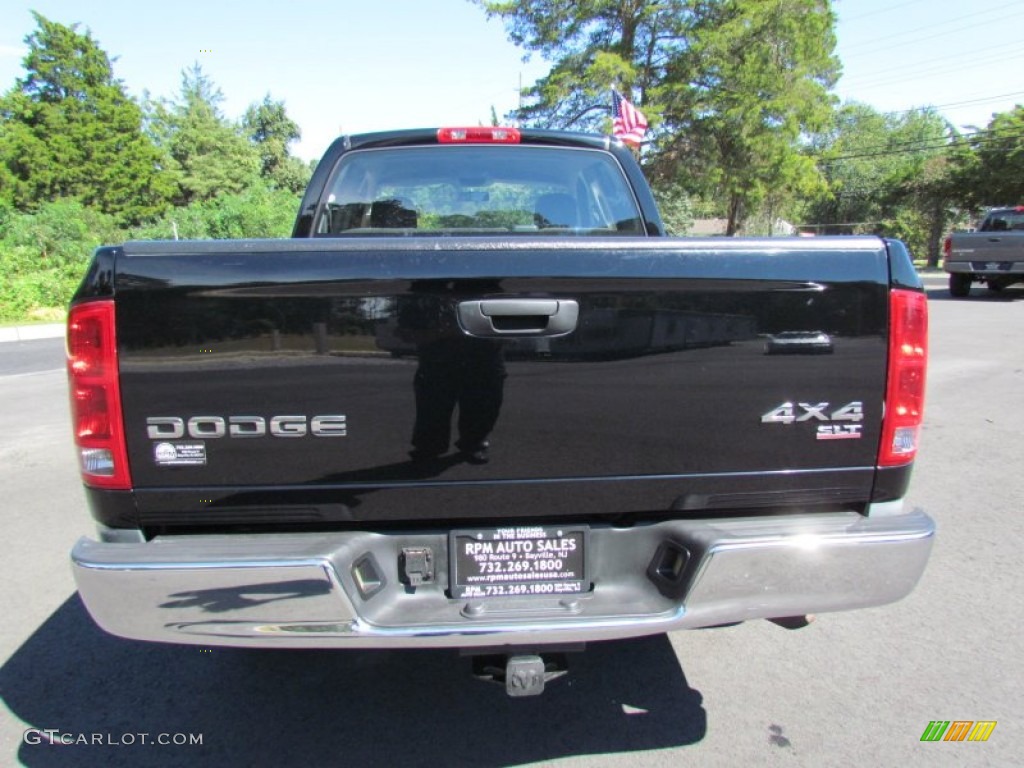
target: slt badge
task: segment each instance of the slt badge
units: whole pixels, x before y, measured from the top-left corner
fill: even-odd
[[[863,405],[861,401],[853,401],[829,413],[830,404],[826,402],[814,404],[799,402],[795,404],[791,402],[784,403],[765,414],[761,418],[761,423],[790,425],[801,422],[827,422],[817,426],[816,440],[860,439],[863,434],[863,425],[859,423],[864,419]],[[803,411],[799,415],[797,409]]]

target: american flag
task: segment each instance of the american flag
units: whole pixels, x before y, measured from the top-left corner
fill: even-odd
[[[640,146],[648,125],[646,117],[618,92],[612,89],[613,107],[613,134],[627,144],[634,146]]]

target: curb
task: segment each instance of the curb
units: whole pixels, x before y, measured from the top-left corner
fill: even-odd
[[[9,342],[18,342],[65,337],[65,324],[48,324],[41,325],[0,327],[0,343]]]

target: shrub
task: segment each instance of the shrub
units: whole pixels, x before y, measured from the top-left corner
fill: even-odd
[[[221,196],[172,210],[156,222],[131,230],[132,239],[173,239],[176,233],[179,239],[232,239],[289,237],[301,197],[289,192],[270,189],[263,185],[256,185],[240,193]]]
[[[42,204],[37,211],[30,214],[4,213],[0,218],[0,264],[5,278],[0,284],[0,320],[23,320],[35,310],[64,307],[68,303],[83,275],[93,250],[104,242],[117,242],[121,236],[112,217],[90,209],[76,201],[59,200]]]

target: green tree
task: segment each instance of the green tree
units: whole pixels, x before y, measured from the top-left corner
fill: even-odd
[[[895,144],[890,123],[885,116],[869,106],[857,103],[844,104],[836,113],[834,120],[827,130],[820,132],[812,138],[812,150],[818,155],[827,186],[813,201],[807,215],[807,222],[818,225],[821,234],[835,234],[858,231],[872,231],[883,218],[883,190],[888,178],[895,175],[893,168],[899,154],[893,151]]]
[[[241,191],[259,179],[260,157],[254,146],[247,141],[240,127],[229,121],[223,114],[219,106],[223,99],[222,93],[203,72],[199,64],[182,72],[182,83],[178,99],[173,101],[161,100],[148,103],[147,130],[169,159],[172,173],[178,189],[175,199],[175,205],[183,205]]]
[[[902,184],[899,190],[902,200],[919,222],[918,226],[902,238],[910,245],[912,252],[924,253],[929,267],[937,267],[941,257],[942,240],[951,224],[963,216],[962,210],[958,203],[952,166],[948,151],[928,155]]]
[[[669,235],[680,236],[687,234],[694,224],[694,205],[688,193],[678,184],[655,183],[651,188],[664,224]]]
[[[610,128],[610,87],[617,86],[624,92],[634,91],[647,116],[656,120],[658,105],[647,101],[648,89],[665,77],[668,66],[685,46],[685,35],[693,16],[693,0],[580,0],[571,4],[560,0],[472,0],[484,9],[489,17],[499,17],[504,20],[510,39],[530,52],[538,53],[552,64],[549,73],[524,90],[525,105],[513,114],[519,119],[535,126],[599,131]]]
[[[973,208],[1024,203],[1024,106],[1018,105],[1012,110],[994,115],[987,127],[959,140],[954,152],[953,172],[958,196],[967,205]]]
[[[251,104],[242,119],[242,126],[249,140],[255,144],[260,157],[260,174],[271,186],[298,194],[302,192],[309,180],[310,174],[305,163],[289,154],[289,144],[301,138],[301,132],[297,124],[288,117],[283,101],[272,101],[268,93],[261,104]]]
[[[934,109],[892,114],[881,113],[866,105],[851,102],[839,109],[829,130],[814,137],[813,147],[818,156],[828,188],[812,199],[807,211],[807,222],[816,224],[823,233],[873,233],[894,236],[906,240],[915,253],[927,254],[930,263],[937,264],[943,232],[956,214],[954,189],[950,163],[951,127]]]
[[[88,31],[79,34],[76,26],[65,26],[33,13],[38,28],[24,39],[30,49],[23,62],[27,75],[0,99],[0,199],[22,211],[32,210],[45,201],[61,198],[77,200],[116,217],[123,222],[134,222],[165,209],[171,188],[160,167],[160,155],[142,131],[142,112],[113,75],[111,61]]]
[[[572,4],[556,0],[475,0],[491,15],[503,18],[512,41],[552,62],[549,73],[524,92],[530,102],[518,113],[519,118],[543,126],[588,129],[609,128],[609,86],[616,85],[633,95],[652,125],[653,147],[644,159],[667,184],[679,183],[691,193],[724,199],[731,234],[737,232],[744,218],[773,191],[776,207],[794,194],[806,194],[821,184],[813,162],[801,150],[801,135],[821,128],[831,113],[829,90],[838,72],[831,0],[582,0]]]
[[[735,234],[744,220],[766,201],[774,216],[795,196],[807,196],[823,185],[814,163],[803,150],[802,137],[827,125],[833,111],[830,89],[838,74],[838,61],[833,54],[835,17],[829,0],[724,0],[696,4],[693,21],[687,32],[689,43],[667,68],[667,75],[652,95],[663,103],[663,120],[674,129],[660,144],[660,163],[680,174],[689,188],[726,203],[727,234]]]

